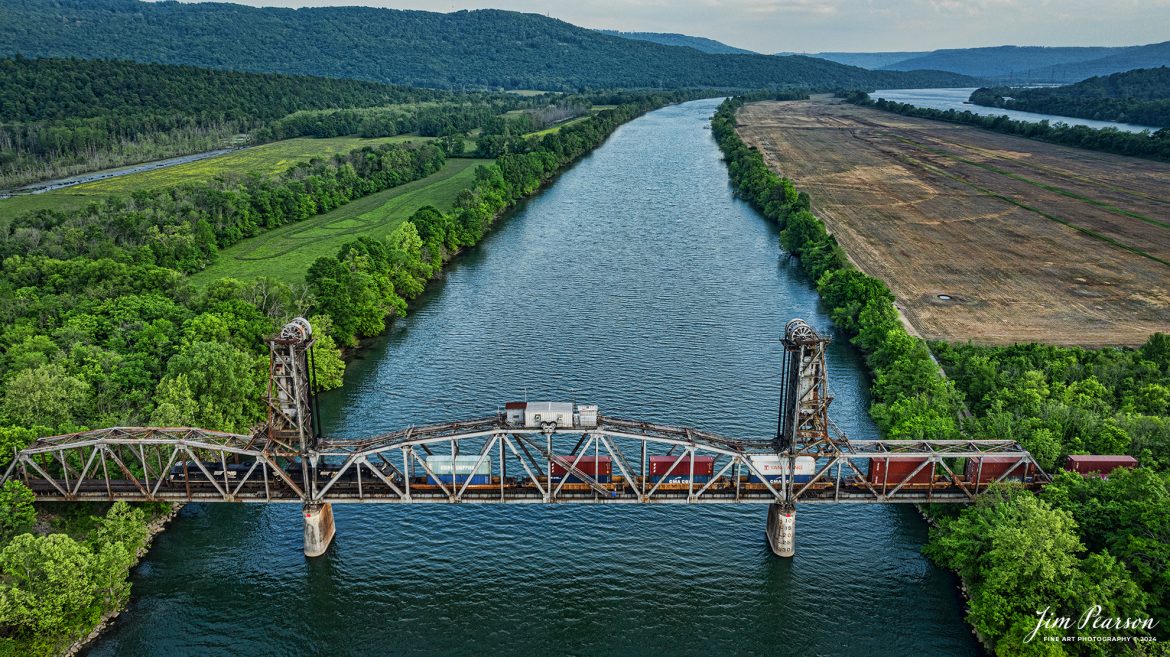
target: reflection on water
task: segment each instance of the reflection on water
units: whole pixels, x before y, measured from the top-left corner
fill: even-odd
[[[977,88],[941,88],[939,89],[915,89],[879,90],[870,94],[873,99],[881,98],[894,102],[906,103],[921,107],[945,110],[968,111],[976,114],[995,116],[1006,115],[1015,120],[1036,122],[1047,120],[1051,123],[1065,123],[1071,125],[1082,125],[1093,128],[1101,128],[1110,127],[1130,132],[1157,131],[1159,128],[1107,121],[1094,120],[981,106],[967,102],[971,94]]]
[[[134,578],[136,600],[90,656],[177,655],[653,655],[772,654],[829,655],[900,654],[977,655],[951,578],[919,554],[927,529],[911,508],[875,505],[801,506],[795,559],[772,557],[763,534],[766,511],[762,506],[645,506],[337,505],[338,535],[326,557],[305,560],[298,506],[191,505],[158,543]],[[345,387],[321,400],[327,433],[351,438],[415,423],[484,415],[511,398],[593,401],[613,415],[695,426],[727,434],[762,438],[774,432],[782,328],[795,315],[826,332],[832,327],[809,283],[777,247],[778,233],[730,192],[723,162],[705,122],[718,104],[711,99],[663,109],[630,123],[502,224],[486,241],[453,264],[413,313],[371,344],[349,368]],[[846,344],[833,343],[830,354],[834,418],[851,435],[872,435],[862,362]]]

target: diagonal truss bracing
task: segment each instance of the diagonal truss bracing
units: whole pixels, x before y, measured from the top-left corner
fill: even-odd
[[[819,451],[777,451],[774,439],[740,440],[682,427],[604,417],[596,428],[555,433],[508,426],[500,415],[418,427],[358,440],[322,440],[305,456],[291,451],[264,427],[249,436],[188,428],[112,428],[40,439],[14,457],[2,477],[24,481],[42,501],[104,500],[305,503],[734,503],[815,502],[969,502],[996,482],[1015,481],[1024,486],[1039,486],[1049,479],[1017,442],[998,440],[903,441],[895,440],[848,440],[823,443]],[[914,467],[895,479],[873,477],[870,468],[910,459]],[[449,470],[454,456],[469,460],[467,472]],[[652,473],[653,456],[668,468]]]

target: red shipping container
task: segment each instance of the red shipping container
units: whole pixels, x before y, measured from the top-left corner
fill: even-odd
[[[608,482],[612,472],[612,464],[610,456],[595,456],[590,453],[581,457],[574,467],[578,470],[595,479]],[[551,474],[554,479],[562,477],[568,473],[568,469],[554,460],[551,464]],[[571,464],[577,459],[577,455],[558,455],[558,458],[562,459]],[[575,482],[577,478],[573,476],[571,480]]]
[[[892,457],[888,458],[870,458],[868,480],[870,484],[878,486],[885,485],[889,487],[896,486],[904,482],[908,484],[928,484],[932,482],[934,473],[934,466],[928,463],[919,471],[911,476],[918,467],[929,459],[922,457]]]
[[[1065,470],[1086,475],[1094,475],[1100,477],[1107,477],[1115,468],[1138,468],[1138,462],[1134,457],[1125,455],[1069,455],[1064,466]]]
[[[649,456],[650,477],[661,477],[667,473],[678,458],[677,454],[663,456]],[[694,456],[694,473],[696,477],[704,476],[709,477],[714,474],[714,468],[715,456]],[[680,476],[687,477],[690,473],[690,456],[684,456],[670,473],[671,478]]]
[[[1035,468],[1031,463],[1027,462],[1018,465],[1021,456],[1009,455],[1001,456],[985,456],[978,458],[968,458],[966,463],[965,476],[969,482],[977,481],[981,484],[992,483],[999,480],[1004,474],[1008,473],[1002,481],[1031,481],[1035,473]]]

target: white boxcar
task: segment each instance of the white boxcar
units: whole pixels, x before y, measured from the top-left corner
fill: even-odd
[[[748,457],[752,466],[764,476],[768,482],[780,482],[782,477],[790,472],[789,467],[789,459],[773,455],[753,455]],[[795,474],[793,478],[796,483],[801,483],[809,481],[816,471],[816,460],[810,456],[798,456],[795,460]],[[759,482],[761,478],[751,471],[749,481]]]
[[[505,421],[508,426],[531,428],[547,428],[552,425],[559,429],[584,428],[594,428],[598,427],[599,413],[598,406],[594,404],[577,404],[575,411],[572,403],[562,402],[506,402],[505,407]]]

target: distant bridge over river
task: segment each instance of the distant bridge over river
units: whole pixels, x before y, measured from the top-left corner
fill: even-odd
[[[799,319],[788,322],[784,338],[783,382],[776,436],[763,439],[725,437],[696,429],[605,416],[560,424],[523,422],[505,412],[480,418],[417,426],[352,441],[321,437],[313,382],[311,326],[297,318],[271,340],[267,422],[247,436],[195,428],[117,427],[40,439],[15,455],[2,478],[22,480],[42,502],[144,501],[301,504],[304,510],[306,555],[324,554],[334,535],[333,503],[652,504],[768,504],[767,536],[773,551],[780,556],[794,555],[796,503],[968,503],[996,483],[1011,481],[1030,488],[1050,480],[1021,445],[1006,440],[858,440],[846,438],[830,421],[825,347],[829,341]]]

